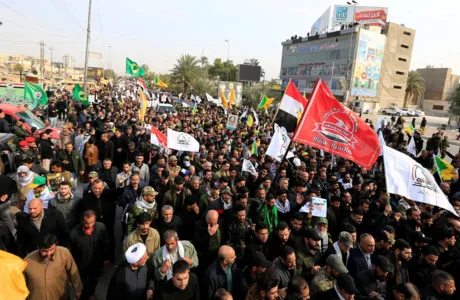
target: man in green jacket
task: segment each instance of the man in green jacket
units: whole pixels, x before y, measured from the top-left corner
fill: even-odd
[[[305,279],[310,281],[314,276],[321,268],[319,264],[321,257],[319,240],[320,242],[321,237],[314,228],[310,228],[305,230],[302,245],[302,247],[296,250],[296,268],[298,273],[302,275]]]

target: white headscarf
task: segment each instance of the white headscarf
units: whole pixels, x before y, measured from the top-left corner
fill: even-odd
[[[33,181],[34,176],[34,172],[30,171],[28,167],[23,165],[17,169],[17,171],[16,180],[22,185],[20,186],[25,186],[29,184]],[[25,173],[28,174],[24,177],[19,177],[18,173]]]

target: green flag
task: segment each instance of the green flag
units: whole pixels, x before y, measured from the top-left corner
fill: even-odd
[[[45,106],[48,101],[48,98],[46,93],[41,85],[37,84],[33,84],[26,81],[24,91],[24,99],[26,100],[30,100],[34,101],[35,105],[42,104],[40,105]]]
[[[126,58],[126,74],[129,74],[134,76],[143,77],[145,73],[144,69],[140,67],[137,63],[133,61],[128,58]]]
[[[77,84],[76,84],[74,89],[73,98],[74,98],[83,104],[83,105],[88,106],[90,105],[90,103],[86,94],[82,88]]]

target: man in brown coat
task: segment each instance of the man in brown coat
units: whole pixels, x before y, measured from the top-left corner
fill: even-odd
[[[68,249],[57,245],[57,237],[51,234],[46,234],[41,237],[38,249],[29,254],[25,259],[27,266],[24,272],[26,278],[27,286],[30,292],[28,299],[31,300],[37,299],[38,300],[46,299],[50,300],[69,299],[67,280],[71,283],[74,294],[72,298],[78,299],[80,297],[83,287],[76,264],[69,250]]]

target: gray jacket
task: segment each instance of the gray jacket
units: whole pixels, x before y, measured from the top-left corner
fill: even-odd
[[[48,205],[48,209],[54,209],[60,211],[63,215],[67,223],[69,229],[75,226],[78,222],[80,216],[77,216],[76,208],[81,198],[76,197],[72,194],[69,199],[61,199],[58,192],[55,197],[50,200]]]
[[[296,269],[290,270],[285,267],[282,262],[282,257],[277,257],[279,258],[275,259],[273,263],[275,276],[278,278],[279,282],[278,288],[280,289],[287,288],[289,282],[291,278],[297,274]]]

